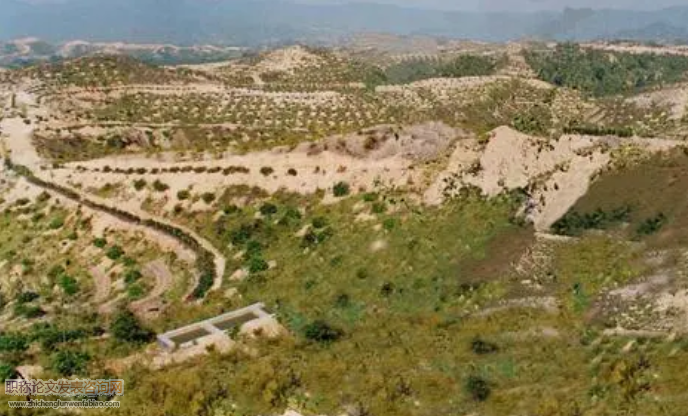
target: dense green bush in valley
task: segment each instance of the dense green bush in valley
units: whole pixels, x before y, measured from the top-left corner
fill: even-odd
[[[591,213],[586,213],[582,214],[576,211],[571,211],[554,223],[551,228],[554,233],[559,235],[574,236],[580,235],[583,231],[593,229],[604,229],[609,228],[617,224],[628,221],[631,211],[630,207],[625,206],[609,211],[605,211],[599,208]]]
[[[366,84],[371,85],[394,84],[405,84],[430,78],[441,77],[455,78],[471,76],[484,76],[494,74],[502,63],[503,59],[486,56],[472,55],[462,55],[450,60],[432,59],[415,59],[407,60],[393,64],[368,76]]]
[[[0,363],[0,379],[4,380],[16,378],[17,373],[12,365],[7,363]]]
[[[304,336],[310,340],[322,343],[330,343],[335,341],[342,337],[343,333],[340,329],[332,327],[330,324],[321,320],[315,320],[304,327]]]
[[[681,81],[688,70],[688,57],[675,55],[619,53],[596,50],[586,50],[575,44],[566,43],[558,45],[554,51],[531,51],[526,53],[526,60],[541,79],[559,86],[574,88],[598,96],[632,93],[647,87]]]
[[[651,235],[659,231],[663,227],[667,220],[666,216],[662,213],[660,213],[655,216],[647,219],[641,223],[638,227],[636,231],[638,237]]]
[[[68,376],[78,374],[84,374],[86,371],[88,363],[90,359],[90,355],[87,353],[79,351],[65,350],[63,351],[58,351],[51,356],[51,365],[53,370],[63,376]]]
[[[28,343],[26,339],[23,335],[16,333],[6,333],[0,335],[0,352],[6,352],[23,351],[28,348]]]
[[[150,341],[153,337],[153,333],[147,329],[142,327],[134,315],[127,310],[116,315],[110,327],[110,330],[114,338],[119,341],[134,343],[144,343]]]
[[[576,125],[574,126],[568,126],[563,129],[565,134],[576,134],[594,136],[608,136],[631,137],[635,134],[634,130],[630,127],[608,127],[588,125]]]

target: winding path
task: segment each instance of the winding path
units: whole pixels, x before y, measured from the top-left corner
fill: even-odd
[[[7,136],[5,140],[11,153],[12,163],[9,164],[15,171],[25,177],[31,183],[44,189],[61,195],[79,204],[83,204],[96,211],[163,233],[173,238],[183,245],[192,249],[199,260],[202,254],[208,254],[213,257],[212,262],[214,266],[212,286],[206,291],[202,291],[204,295],[208,291],[213,291],[221,288],[226,265],[226,259],[215,246],[192,230],[164,219],[139,210],[129,209],[125,211],[115,203],[95,196],[89,195],[81,191],[52,181],[48,176],[50,171],[42,171],[38,168],[41,161],[32,145],[31,138],[34,129],[35,115],[41,111],[37,107],[33,106],[28,109],[29,120],[33,119],[31,123],[27,124],[19,117],[4,119],[0,126]]]
[[[144,265],[143,270],[144,274],[155,278],[155,286],[148,295],[144,298],[131,303],[131,308],[133,312],[142,315],[154,313],[162,309],[163,304],[161,297],[171,288],[173,281],[171,273],[162,259],[158,259]]]

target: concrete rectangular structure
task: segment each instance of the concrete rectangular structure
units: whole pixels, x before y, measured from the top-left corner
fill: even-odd
[[[158,344],[165,350],[172,351],[178,348],[184,348],[196,345],[206,337],[217,336],[229,338],[227,331],[241,326],[249,322],[272,316],[265,311],[263,303],[257,303],[247,307],[221,315],[174,330],[165,333],[157,336]]]

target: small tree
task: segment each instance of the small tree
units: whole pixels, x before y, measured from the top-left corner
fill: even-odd
[[[110,331],[115,339],[125,342],[139,344],[148,342],[153,338],[153,333],[147,329],[142,327],[135,316],[129,311],[125,311],[117,314],[114,318],[110,327]]]
[[[260,208],[260,213],[265,216],[267,216],[275,214],[279,211],[278,210],[277,206],[271,203],[264,203]]]
[[[331,326],[326,322],[322,320],[315,320],[304,327],[304,335],[307,339],[321,343],[329,343],[339,340],[343,335],[343,331],[340,330]]]
[[[490,354],[498,351],[498,346],[490,342],[485,341],[480,338],[474,338],[471,343],[471,349],[475,354],[482,355]]]
[[[106,256],[112,260],[116,260],[120,258],[124,253],[123,249],[119,246],[118,245],[114,245],[107,250],[106,255]]]
[[[17,375],[17,374],[14,367],[10,364],[2,362],[0,362],[0,379],[3,380],[14,379]]]
[[[133,185],[136,191],[139,191],[146,187],[147,181],[143,179],[138,179],[133,181]]]
[[[207,204],[208,204],[212,203],[215,199],[216,197],[214,193],[210,192],[205,192],[207,193],[203,193],[201,197],[203,201]]]
[[[480,376],[472,375],[466,380],[465,386],[466,390],[475,401],[483,402],[489,397],[491,393],[491,389],[488,382]]]
[[[79,290],[79,286],[77,280],[72,277],[66,274],[62,274],[58,281],[59,286],[61,287],[65,294],[71,296],[76,294]]]
[[[86,372],[87,365],[91,357],[87,353],[78,351],[65,350],[63,351],[58,351],[51,356],[51,365],[53,370],[64,376],[68,376],[76,374],[82,374]]]
[[[187,190],[181,190],[177,192],[177,199],[180,200],[185,200],[189,199],[190,195],[190,192]]]
[[[158,192],[163,192],[168,190],[169,188],[170,187],[166,184],[157,179],[153,182],[153,189]]]
[[[344,182],[340,182],[336,184],[335,184],[333,188],[333,193],[335,197],[343,197],[350,194],[350,187],[348,183]]]

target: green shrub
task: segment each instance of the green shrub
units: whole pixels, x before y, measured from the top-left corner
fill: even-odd
[[[342,330],[333,327],[323,320],[316,320],[304,326],[304,336],[309,340],[326,344],[334,342],[341,338],[344,334]]]
[[[240,212],[241,210],[237,205],[233,204],[225,206],[224,206],[222,210],[225,215],[229,215]]]
[[[177,199],[180,200],[186,200],[190,198],[190,191],[188,190],[181,190],[177,192]]]
[[[136,269],[131,269],[125,272],[124,280],[126,284],[131,284],[135,282],[140,279],[142,275],[140,271]]]
[[[366,202],[373,202],[377,200],[378,196],[376,193],[369,193],[371,192],[363,194],[363,200]]]
[[[13,352],[20,352],[24,351],[29,348],[29,343],[25,335],[18,333],[2,333],[0,336],[0,353]]]
[[[574,236],[580,235],[583,231],[591,229],[607,229],[617,224],[629,221],[631,210],[630,206],[624,206],[610,211],[605,211],[599,208],[591,213],[581,214],[575,211],[570,211],[565,215],[554,223],[551,228],[554,233],[559,235]]]
[[[397,227],[398,221],[398,220],[394,218],[386,218],[383,222],[383,228],[388,231],[390,231]]]
[[[476,354],[480,355],[484,355],[494,353],[499,350],[498,346],[492,343],[485,341],[480,338],[474,338],[471,343],[471,350]]]
[[[104,248],[107,244],[107,240],[104,238],[96,238],[93,240],[93,244],[97,247],[100,248]]]
[[[310,230],[304,235],[302,240],[301,247],[305,248],[309,247],[313,247],[320,244],[324,242],[332,236],[333,232],[331,228],[327,227],[318,231]]]
[[[260,213],[264,216],[269,216],[277,213],[279,211],[278,210],[277,206],[271,203],[265,203],[259,209]]]
[[[662,213],[660,213],[655,216],[647,219],[642,222],[638,227],[635,234],[639,237],[646,236],[653,234],[657,232],[664,226],[667,221],[666,216]]]
[[[110,326],[110,331],[115,340],[126,342],[139,344],[149,342],[153,337],[153,333],[147,329],[143,328],[131,311],[124,311],[117,314],[114,318]]]
[[[107,250],[106,255],[109,259],[113,260],[117,260],[122,257],[124,253],[123,249],[119,246],[118,245],[114,245]]]
[[[64,274],[58,279],[58,284],[67,295],[71,296],[76,294],[79,290],[78,281],[71,276]]]
[[[55,218],[50,222],[49,227],[52,230],[61,229],[64,225],[64,219],[62,218]]]
[[[16,304],[14,310],[14,315],[22,317],[29,319],[38,318],[44,316],[45,312],[38,306],[34,305],[20,304]]]
[[[474,401],[482,402],[488,399],[491,393],[491,388],[489,384],[486,380],[479,376],[472,375],[467,378],[465,385],[465,388],[467,392],[471,397]]]
[[[387,208],[386,204],[384,202],[380,201],[378,202],[374,202],[371,209],[374,214],[382,214],[386,212]]]
[[[48,271],[47,276],[52,280],[56,279],[67,271],[65,269],[63,266],[59,265],[55,265]]]
[[[16,378],[18,374],[16,371],[14,366],[10,364],[2,362],[0,362],[0,380],[5,380],[14,379]]]
[[[270,167],[263,167],[260,169],[260,173],[264,176],[268,176],[274,173],[274,169]]]
[[[313,218],[312,223],[313,228],[318,229],[322,229],[326,227],[327,227],[328,223],[327,219],[324,217],[317,217]]]
[[[249,259],[248,264],[248,269],[249,273],[253,274],[268,270],[269,266],[267,262],[260,256],[254,256]]]
[[[80,374],[85,374],[90,357],[87,353],[78,351],[66,350],[55,352],[51,357],[51,368],[62,376],[68,376]]]
[[[142,179],[138,179],[133,181],[133,185],[136,191],[139,191],[146,187],[147,184],[146,180]]]
[[[338,308],[345,308],[349,306],[351,302],[350,303],[350,298],[348,294],[343,293],[338,295],[337,296],[334,302],[334,306]]]
[[[143,288],[140,284],[136,283],[132,283],[127,289],[127,296],[130,300],[134,300],[141,299],[144,295],[144,290]]]
[[[540,105],[536,105],[515,116],[512,123],[513,127],[517,130],[527,134],[540,135],[546,135],[552,126],[551,115],[550,111],[547,107]]]
[[[153,189],[157,192],[163,192],[168,190],[169,188],[170,187],[166,184],[157,179],[153,182]]]
[[[249,224],[241,224],[238,228],[231,231],[230,234],[230,240],[232,244],[236,246],[240,246],[248,242],[252,237],[254,231],[254,227]]]
[[[126,256],[122,259],[122,263],[125,267],[130,268],[132,268],[136,266],[137,264],[136,260],[128,256]]]
[[[26,291],[18,294],[17,298],[17,302],[21,304],[28,303],[32,302],[40,297],[40,295],[34,292],[30,291]]]
[[[277,224],[284,225],[291,225],[296,224],[302,219],[302,215],[300,211],[293,207],[287,207],[282,218],[281,217]]]
[[[262,254],[263,247],[261,243],[255,240],[251,240],[246,244],[246,248],[245,255],[248,258],[259,256]]]
[[[336,197],[343,197],[350,194],[350,187],[348,183],[344,182],[340,182],[336,184],[335,184],[333,188],[333,195]]]
[[[202,194],[201,199],[207,204],[209,204],[213,202],[214,201],[216,197],[214,193],[210,192],[207,192]]]
[[[45,202],[49,200],[51,197],[51,196],[47,191],[43,191],[42,193],[37,196],[36,201],[39,203]]]

